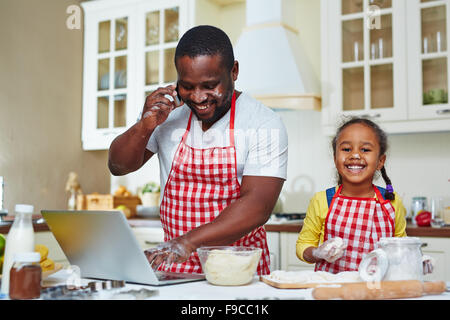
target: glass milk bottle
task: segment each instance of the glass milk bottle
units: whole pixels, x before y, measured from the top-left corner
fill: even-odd
[[[32,205],[18,204],[15,207],[15,218],[12,226],[9,231],[6,241],[3,270],[2,275],[1,292],[5,294],[9,294],[9,280],[10,270],[14,262],[14,254],[22,252],[34,252],[34,232],[32,224],[32,215],[34,208]]]

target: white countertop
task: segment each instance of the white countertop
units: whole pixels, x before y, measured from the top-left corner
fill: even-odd
[[[253,280],[250,284],[243,286],[217,286],[209,284],[207,281],[201,281],[165,286],[152,286],[132,284],[127,284],[122,290],[128,290],[145,288],[149,290],[158,290],[157,295],[151,297],[150,300],[313,300],[312,295],[312,289],[277,289],[259,281],[259,277],[255,276]],[[47,278],[44,284],[59,285],[65,285],[68,274],[64,269]],[[450,300],[450,292],[446,292],[440,295],[432,295],[415,298],[421,300]],[[81,286],[95,280],[90,279],[81,279]],[[447,282],[447,286],[450,286],[450,282]]]

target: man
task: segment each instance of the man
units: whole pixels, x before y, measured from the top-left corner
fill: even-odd
[[[160,207],[161,220],[165,234],[165,241],[155,249],[145,251],[151,267],[177,272],[202,273],[201,267],[196,250],[199,246],[234,245],[260,247],[263,251],[258,267],[258,274],[268,274],[270,261],[265,231],[262,226],[270,216],[286,178],[287,156],[287,137],[285,128],[279,116],[246,94],[234,90],[234,83],[237,79],[239,67],[234,58],[232,46],[228,36],[220,29],[210,26],[198,26],[187,31],[180,40],[175,53],[175,64],[178,76],[177,87],[173,85],[158,89],[147,97],[140,121],[112,142],[109,154],[109,167],[112,174],[123,175],[138,170],[157,152],[159,159],[163,194]],[[178,93],[181,103],[176,103]]]

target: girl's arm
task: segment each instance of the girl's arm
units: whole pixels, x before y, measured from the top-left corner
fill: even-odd
[[[395,199],[391,202],[395,210],[395,231],[394,236],[397,237],[405,237],[407,236],[406,231],[406,209],[403,204],[401,199],[397,193],[393,193],[395,194]]]
[[[326,198],[325,191],[314,194],[316,195],[311,199],[308,207],[306,216],[304,220],[302,229],[298,237],[296,244],[296,255],[301,260],[308,263],[317,263],[316,258],[312,257],[312,250],[317,247],[319,243],[323,241],[324,228],[324,224],[328,210],[328,206]]]

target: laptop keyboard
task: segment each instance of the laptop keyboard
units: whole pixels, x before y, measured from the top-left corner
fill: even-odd
[[[173,274],[169,274],[162,272],[158,272],[157,274],[158,280],[163,281],[172,280],[183,279],[186,277],[174,275]]]

